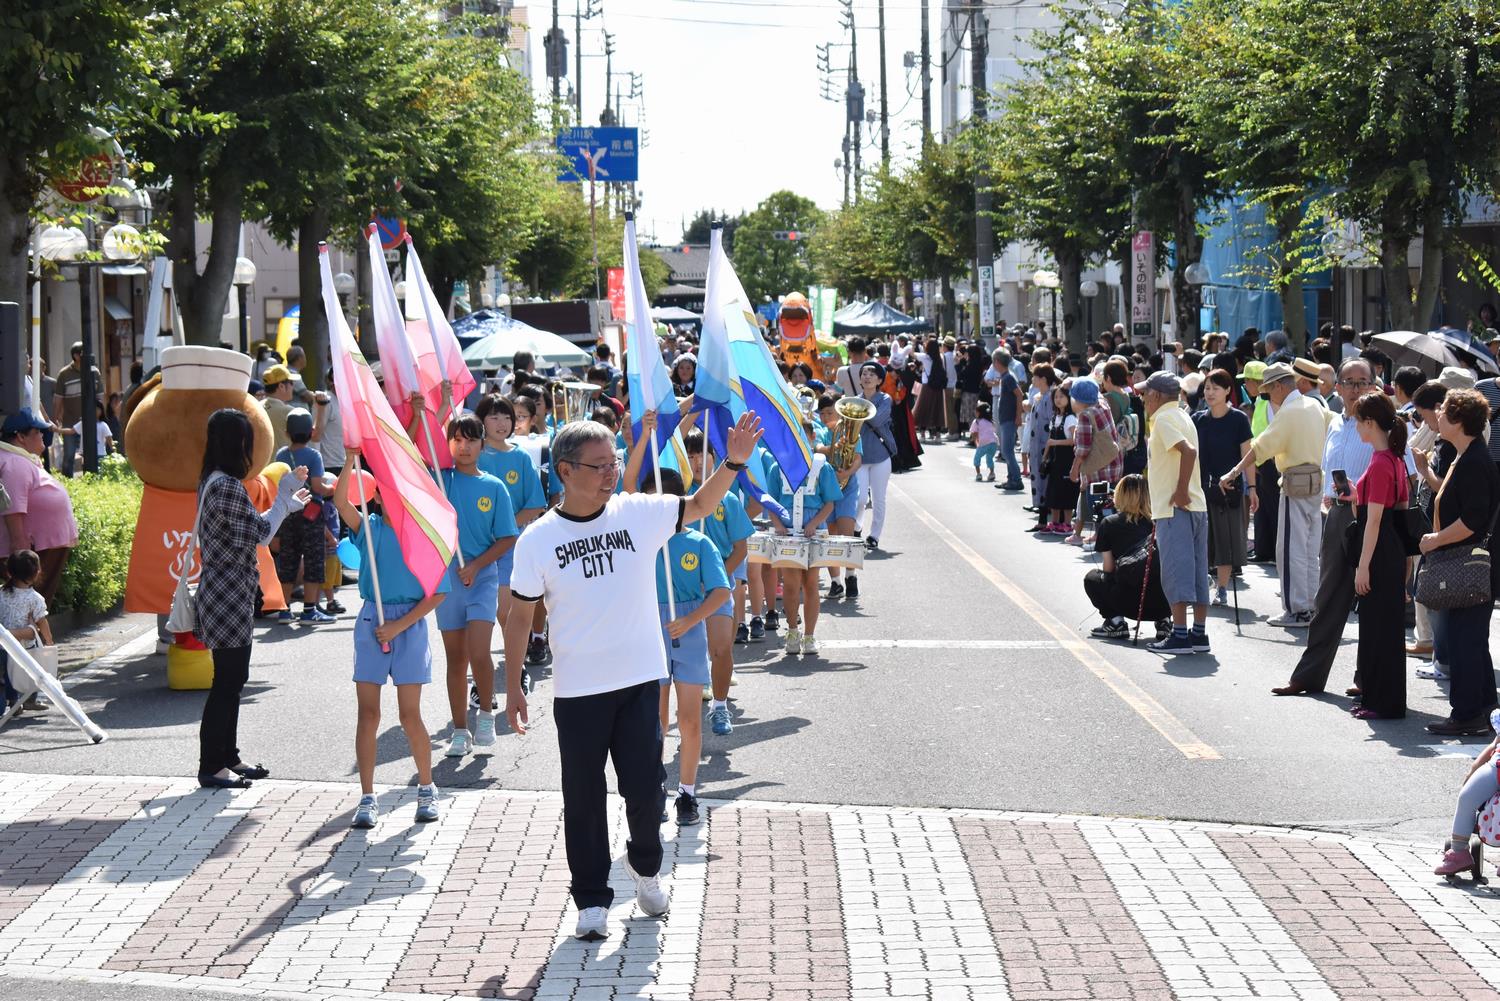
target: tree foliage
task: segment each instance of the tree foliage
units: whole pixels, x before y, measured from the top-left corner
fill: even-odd
[[[712,227],[716,224],[721,226],[723,231],[723,243],[726,254],[732,255],[735,232],[744,219],[744,214],[730,215],[722,210],[704,209],[698,211],[684,229],[681,242],[691,244],[706,244],[710,242]]]
[[[746,216],[737,231],[733,263],[747,293],[755,303],[800,290],[805,291],[815,278],[810,248],[817,241],[826,217],[813,201],[790,191],[782,190],[771,194]],[[798,241],[776,240],[773,234],[779,231],[798,231]]]
[[[49,177],[70,175],[84,154],[98,149],[89,128],[114,129],[116,108],[151,103],[142,68],[141,40],[150,4],[144,0],[9,0],[0,11],[0,126],[0,292],[0,300],[26,303],[26,250],[31,213]]]
[[[608,268],[622,266],[624,225],[622,217],[608,217],[601,207],[597,213],[599,272],[593,270],[593,247],[588,206],[576,185],[553,183],[542,189],[538,207],[539,217],[515,263],[515,273],[533,294],[562,298],[594,298],[597,279],[599,289],[606,288]],[[643,280],[648,297],[654,297],[669,280],[670,270],[658,255],[643,249],[639,256]]]

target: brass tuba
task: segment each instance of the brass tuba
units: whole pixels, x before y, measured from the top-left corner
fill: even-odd
[[[591,383],[562,381],[552,381],[547,386],[552,396],[556,422],[558,426],[581,420],[587,419],[593,408],[595,396],[600,393],[600,388]]]
[[[805,385],[793,386],[799,410],[804,420],[811,421],[816,414],[819,395],[815,390]]]
[[[860,397],[844,397],[835,403],[834,408],[841,420],[830,450],[830,460],[835,468],[842,471],[852,465],[856,452],[856,444],[860,436],[862,425],[876,414],[875,404]]]

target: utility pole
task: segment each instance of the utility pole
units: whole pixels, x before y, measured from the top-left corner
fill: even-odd
[[[575,7],[575,120],[580,126],[583,121],[582,111],[583,91],[581,71],[582,65],[582,40],[581,36],[582,14],[581,6],[582,0],[577,0]]]
[[[878,0],[878,55],[879,61],[881,152],[883,168],[889,167],[889,143],[887,79],[886,54],[885,0]]]
[[[849,70],[849,114],[852,126],[851,150],[853,155],[853,196],[856,203],[860,201],[862,165],[862,129],[864,114],[864,89],[858,78],[857,63],[857,33],[852,0],[845,0],[845,7],[851,43]]]
[[[931,60],[929,30],[929,0],[921,0],[920,9],[921,24],[920,35],[920,74],[921,84],[922,140],[924,147],[931,135],[931,108],[930,95],[931,87],[930,66]]]
[[[613,87],[612,66],[612,57],[614,49],[613,35],[606,31],[604,35],[606,60],[606,83],[604,99],[604,109],[601,115],[600,124],[607,127],[615,124],[614,113],[611,104],[611,92]]]
[[[975,170],[975,286],[980,334],[987,347],[993,347],[995,331],[994,317],[993,240],[991,213],[992,201],[987,177],[981,167]],[[982,8],[972,15],[970,23],[972,84],[972,110],[971,127],[982,127],[987,119],[987,92],[986,69],[988,24]]]
[[[560,104],[560,86],[561,72],[553,72],[558,68],[554,65],[558,57],[552,56],[549,60],[549,72],[552,77],[552,98],[554,119],[556,118]],[[560,0],[553,0],[552,27],[550,34],[554,45],[557,38],[562,36],[559,25],[560,7]]]

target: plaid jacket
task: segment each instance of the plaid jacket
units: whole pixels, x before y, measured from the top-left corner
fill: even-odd
[[[216,476],[200,493],[199,544],[202,569],[196,604],[197,635],[210,650],[250,646],[259,579],[256,548],[267,543],[277,527],[254,507],[242,483],[228,475]]]
[[[1091,474],[1081,472],[1079,480],[1081,485],[1099,482],[1116,483],[1124,474],[1123,454],[1119,449],[1119,439],[1109,407],[1102,401],[1084,410],[1078,417],[1075,441],[1075,459],[1081,461],[1092,451],[1095,435],[1106,434],[1114,441],[1117,451],[1115,457],[1105,466]]]

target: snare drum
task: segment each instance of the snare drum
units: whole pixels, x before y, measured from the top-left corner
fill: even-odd
[[[805,537],[775,536],[774,541],[774,548],[770,562],[775,568],[783,570],[808,570],[811,556],[812,540]]]
[[[747,562],[754,564],[770,564],[775,544],[775,536],[769,532],[755,532],[747,540]]]
[[[858,538],[850,536],[829,536],[818,539],[811,566],[818,567],[846,568],[857,569],[862,568],[864,546]]]

